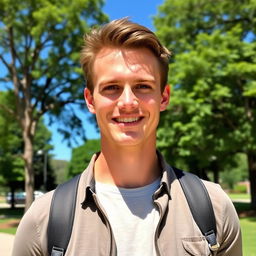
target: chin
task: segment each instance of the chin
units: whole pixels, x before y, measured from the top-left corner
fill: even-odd
[[[141,136],[141,134],[130,132],[129,133],[121,134],[118,136],[113,136],[114,142],[115,140],[117,144],[125,146],[127,145],[128,147],[129,145],[131,146],[140,144],[142,140],[143,136]]]

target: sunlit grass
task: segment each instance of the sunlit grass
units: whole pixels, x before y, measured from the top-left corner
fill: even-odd
[[[229,194],[231,193],[228,194],[231,199],[250,199],[250,195],[245,193],[235,194]]]
[[[2,233],[15,234],[16,232],[17,226],[18,222],[19,224],[20,218],[16,219],[18,218],[3,218],[5,219],[0,219],[0,233],[1,231]],[[7,228],[3,228],[1,227],[3,224],[10,223],[11,221],[12,225],[11,226]]]
[[[248,256],[255,256],[256,254],[256,217],[244,217],[246,218],[241,218],[240,221],[242,233],[243,249],[243,255]]]

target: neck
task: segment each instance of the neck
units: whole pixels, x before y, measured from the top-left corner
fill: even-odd
[[[94,171],[96,181],[104,183],[113,184],[120,187],[129,188],[139,187],[147,185],[151,183],[160,176],[160,170],[157,157],[155,145],[146,145],[143,147],[128,147],[114,148],[109,147],[105,148],[102,144],[102,150],[100,154],[95,163]]]

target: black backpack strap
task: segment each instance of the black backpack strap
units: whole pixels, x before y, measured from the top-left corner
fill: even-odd
[[[77,175],[72,179],[60,185],[58,185],[54,192],[51,204],[49,217],[47,234],[48,236],[48,251],[49,255],[54,256],[64,256],[71,236],[76,204],[76,199],[77,191],[79,180],[81,175]]]
[[[197,176],[191,173],[185,172],[176,168],[173,168],[183,190],[189,206],[193,217],[198,226],[202,233],[205,237],[208,242],[210,249],[214,251],[218,250],[219,246],[216,237],[217,232],[216,223],[213,207],[207,190],[201,179]]]

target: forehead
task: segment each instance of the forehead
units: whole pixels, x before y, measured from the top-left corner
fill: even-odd
[[[93,70],[94,78],[100,77],[102,73],[119,73],[117,72],[124,73],[129,73],[133,75],[140,74],[140,75],[145,74],[151,75],[155,77],[160,77],[160,66],[158,60],[152,52],[146,48],[115,48],[105,47],[96,55],[93,66]]]

